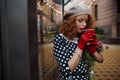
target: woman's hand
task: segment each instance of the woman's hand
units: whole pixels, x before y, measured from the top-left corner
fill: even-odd
[[[96,34],[93,30],[90,29],[88,30],[82,34],[79,41],[77,47],[78,45],[78,49],[79,47],[82,51],[83,50],[87,43],[93,41],[95,41],[97,39]]]
[[[94,39],[94,41],[87,43],[87,50],[88,50],[90,54],[94,54],[96,51],[96,47],[97,49],[98,44],[97,40]]]

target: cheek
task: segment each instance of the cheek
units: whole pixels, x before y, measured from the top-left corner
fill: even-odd
[[[77,27],[80,28],[82,24],[81,23],[77,23]]]
[[[84,27],[82,27],[80,23],[78,26],[77,24],[77,31],[80,32],[86,28]]]

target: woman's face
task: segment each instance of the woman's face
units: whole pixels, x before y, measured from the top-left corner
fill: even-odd
[[[77,16],[76,19],[77,31],[80,33],[84,28],[85,30],[85,28],[87,24],[88,18],[88,14],[81,14]]]

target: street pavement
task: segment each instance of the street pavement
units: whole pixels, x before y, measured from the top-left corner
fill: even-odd
[[[120,80],[120,45],[113,45],[107,44],[104,46],[109,46],[109,49],[105,49],[103,53],[102,51],[102,54],[104,58],[104,62],[102,64],[98,63],[97,62],[94,68],[95,76],[95,80]]]

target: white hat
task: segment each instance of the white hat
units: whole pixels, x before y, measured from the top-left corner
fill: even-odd
[[[70,8],[63,16],[63,19],[66,20],[70,17],[75,16],[81,14],[90,14],[90,12],[88,6],[89,5],[83,4],[78,4],[80,5],[75,5]]]

